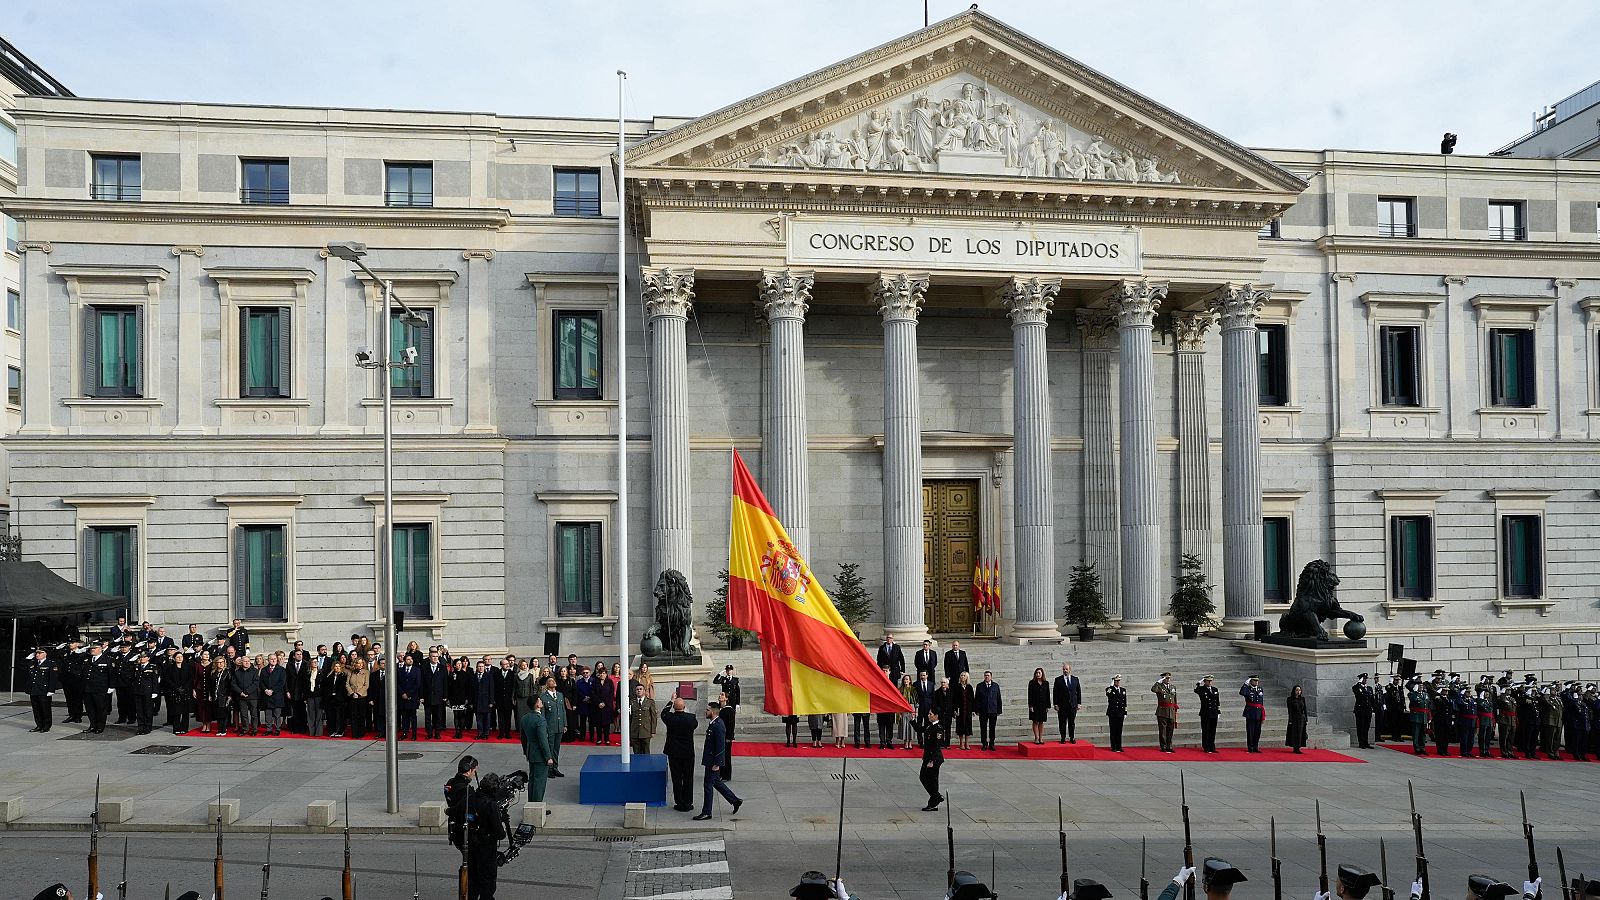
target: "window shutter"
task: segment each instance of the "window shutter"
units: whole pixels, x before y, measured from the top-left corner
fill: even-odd
[[[138,549],[139,527],[131,527],[127,529],[128,537],[126,550],[128,565],[127,591],[130,614],[130,620],[134,618],[134,612],[139,609],[139,595],[138,590],[140,569]]]
[[[1515,566],[1513,540],[1513,519],[1507,515],[1500,519],[1501,543],[1502,592],[1506,596],[1513,596],[1513,570]]]
[[[100,383],[99,350],[98,333],[99,319],[98,310],[93,306],[84,308],[82,344],[82,365],[81,372],[83,396],[94,397],[99,395],[98,387]]]
[[[98,592],[100,588],[100,582],[98,578],[99,567],[98,562],[99,557],[96,530],[92,527],[85,527],[82,533],[84,570],[81,585],[87,588]]]
[[[1503,333],[1498,330],[1491,330],[1489,334],[1490,380],[1490,403],[1495,406],[1504,405],[1506,400],[1503,388],[1505,381],[1503,371]]]
[[[248,618],[249,552],[249,531],[242,527],[234,527],[234,596],[233,601],[236,617]]]
[[[1529,581],[1531,586],[1530,595],[1534,597],[1544,597],[1542,578],[1543,576],[1542,517],[1530,516],[1528,520],[1527,550],[1528,554]]]
[[[1423,402],[1421,390],[1421,363],[1422,349],[1421,344],[1422,328],[1410,328],[1405,333],[1405,338],[1409,351],[1407,355],[1407,363],[1408,371],[1404,373],[1409,382],[1410,397],[1409,401],[1412,405],[1421,406]]]
[[[415,590],[415,606],[421,618],[432,618],[432,574],[433,560],[431,551],[433,525],[423,523],[412,530],[413,540],[417,543],[416,554],[421,563]]]
[[[436,312],[425,312],[426,324],[418,329],[418,358],[420,393],[423,398],[434,398],[434,329]]]
[[[600,615],[603,610],[602,590],[603,582],[603,557],[601,541],[602,537],[600,523],[593,523],[587,526],[587,542],[589,586],[588,611],[590,615]]]
[[[131,362],[134,367],[135,394],[139,397],[145,397],[145,362],[146,358],[145,311],[144,305],[135,306],[135,321],[137,354]]]
[[[1523,407],[1532,407],[1537,405],[1537,373],[1535,364],[1534,333],[1531,329],[1518,333],[1520,348],[1518,356],[1519,369],[1518,374],[1521,390],[1521,399]]]
[[[1392,596],[1399,597],[1404,595],[1404,588],[1402,579],[1404,568],[1403,560],[1404,550],[1402,539],[1402,519],[1392,517],[1389,521],[1390,560],[1392,591]]]
[[[278,310],[277,358],[278,368],[278,387],[277,396],[284,398],[293,397],[292,372],[292,349],[291,308],[284,307]]]
[[[1424,517],[1417,520],[1418,563],[1419,574],[1418,593],[1420,598],[1427,600],[1434,597],[1432,517]]]
[[[241,307],[239,315],[238,368],[239,385],[238,396],[242,398],[250,396],[250,380],[249,376],[251,355],[250,340],[250,309]]]
[[[1380,354],[1381,388],[1381,404],[1392,405],[1397,402],[1397,384],[1396,379],[1397,365],[1396,329],[1386,326],[1380,327],[1381,337],[1379,350]]]

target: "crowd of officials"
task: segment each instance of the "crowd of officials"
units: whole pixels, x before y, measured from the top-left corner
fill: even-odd
[[[1369,747],[1371,738],[1410,741],[1415,754],[1427,756],[1430,739],[1437,755],[1448,756],[1453,745],[1461,756],[1489,757],[1494,750],[1502,758],[1559,758],[1562,748],[1577,760],[1600,759],[1600,691],[1595,684],[1569,680],[1541,682],[1533,672],[1517,680],[1509,670],[1497,677],[1482,674],[1475,684],[1442,669],[1433,671],[1431,678],[1391,676],[1388,685],[1372,686],[1363,673],[1354,687],[1358,745]]]

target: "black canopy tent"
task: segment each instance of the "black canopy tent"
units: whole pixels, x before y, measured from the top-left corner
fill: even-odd
[[[0,618],[11,618],[13,627],[10,644],[12,690],[14,690],[17,664],[17,644],[21,619],[43,616],[65,616],[124,608],[128,605],[125,599],[104,594],[79,586],[62,578],[39,561],[0,561]]]

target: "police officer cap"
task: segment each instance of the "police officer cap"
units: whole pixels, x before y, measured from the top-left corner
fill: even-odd
[[[997,896],[992,890],[969,871],[956,871],[951,886],[947,894],[946,900],[990,900]]]
[[[1099,882],[1091,879],[1075,879],[1072,890],[1069,896],[1070,900],[1108,900],[1112,895],[1108,888]]]
[[[35,895],[34,900],[59,900],[59,898],[66,898],[70,896],[68,888],[62,883],[56,883]]]
[[[835,895],[824,874],[814,870],[803,873],[799,883],[791,890],[790,895],[798,900],[832,900]]]
[[[1226,889],[1237,883],[1249,880],[1239,869],[1222,859],[1208,856],[1203,863],[1203,880],[1205,885]]]
[[[1574,896],[1591,895],[1600,895],[1600,880],[1581,878],[1577,879],[1573,879],[1571,885]]]
[[[1468,879],[1469,892],[1483,900],[1499,900],[1519,893],[1518,889],[1508,884],[1483,875],[1470,875]]]
[[[1358,680],[1365,681],[1368,677],[1367,673],[1362,672],[1358,676]]]
[[[1533,673],[1527,673],[1524,680],[1528,683],[1532,683],[1536,682],[1536,675]]]
[[[1362,900],[1370,889],[1381,884],[1379,876],[1370,870],[1355,865],[1341,864],[1338,869],[1338,879],[1345,889],[1346,895],[1355,900]]]
[[[1162,678],[1170,678],[1172,673],[1168,672],[1164,672],[1159,676]]]
[[[196,891],[188,891],[176,898],[176,900],[200,900],[200,894]],[[323,900],[331,900],[331,898],[323,898]]]

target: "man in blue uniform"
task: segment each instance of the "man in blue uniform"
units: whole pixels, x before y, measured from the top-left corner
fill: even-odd
[[[731,815],[736,815],[743,803],[723,781],[721,771],[726,761],[727,742],[725,724],[720,715],[720,704],[714,701],[707,704],[706,717],[709,721],[702,752],[702,764],[704,768],[702,812],[693,818],[698,821],[710,820],[714,800],[713,792],[721,794],[732,806]]]
[[[1265,699],[1258,676],[1252,675],[1245,684],[1241,686],[1240,694],[1244,699],[1244,706],[1242,714],[1246,721],[1247,739],[1247,752],[1260,754],[1259,743],[1262,727],[1265,717]]]

